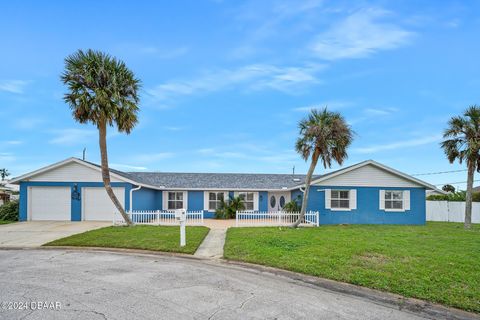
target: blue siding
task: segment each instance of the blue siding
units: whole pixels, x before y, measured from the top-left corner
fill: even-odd
[[[204,192],[202,191],[188,191],[188,202],[187,206],[188,210],[193,211],[200,211],[204,209]]]
[[[77,189],[80,194],[80,199],[71,199],[71,221],[81,221],[81,188],[86,187],[102,187],[104,186],[102,182],[51,182],[33,181],[31,182],[20,182],[20,191],[19,214],[19,221],[26,221],[28,217],[27,207],[28,199],[28,194],[27,190],[29,186],[70,186],[72,194],[76,185]],[[128,209],[130,203],[129,192],[132,187],[130,183],[111,182],[112,187],[125,187],[125,208]]]
[[[162,192],[152,189],[144,188],[138,189],[140,190],[133,191],[132,196],[133,200],[132,205],[132,210],[158,210],[162,208],[157,206],[158,202],[158,197],[162,198]],[[162,200],[160,198],[160,205]]]
[[[259,207],[258,205],[259,211],[263,212],[267,212],[268,210],[268,192],[264,191],[260,191],[262,192],[259,192]]]
[[[425,188],[403,188],[371,187],[353,187],[349,186],[343,187],[315,186],[311,186],[307,210],[320,211],[320,224],[401,224],[424,225],[426,221],[425,194]],[[337,211],[325,209],[325,196],[324,191],[316,191],[320,189],[357,189],[357,209],[349,211]],[[379,190],[410,190],[410,210],[403,212],[387,212],[379,209]]]

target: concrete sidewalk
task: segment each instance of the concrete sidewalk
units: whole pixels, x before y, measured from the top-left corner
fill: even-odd
[[[223,250],[225,242],[226,232],[229,227],[233,227],[235,224],[235,219],[225,220],[207,219],[204,220],[205,226],[209,227],[210,231],[200,246],[195,253],[194,256],[205,258],[215,259],[219,259],[223,257]]]

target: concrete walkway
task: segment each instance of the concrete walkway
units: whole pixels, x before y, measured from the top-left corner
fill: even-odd
[[[228,228],[235,225],[235,220],[221,220],[207,219],[203,221],[207,227],[211,229],[208,234],[200,246],[195,253],[194,256],[205,258],[215,259],[219,259],[223,257],[223,250],[225,242],[226,232]]]
[[[76,222],[58,221],[27,221],[1,225],[0,226],[0,247],[37,247],[48,242],[75,234],[112,225],[112,222],[98,221],[80,221]]]

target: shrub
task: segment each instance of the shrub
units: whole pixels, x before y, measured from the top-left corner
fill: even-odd
[[[4,204],[0,207],[0,221],[18,221],[19,209],[19,204],[18,200],[14,200]]]
[[[238,197],[234,197],[236,198],[225,200],[227,201],[221,200],[219,208],[215,211],[215,219],[232,219],[236,217],[236,211],[238,211],[245,210],[245,206],[242,198]]]
[[[437,201],[465,201],[466,199],[466,192],[464,191],[458,191],[458,192],[446,194],[447,195],[431,195],[427,196],[426,200]],[[472,201],[476,202],[480,202],[480,192],[474,192],[472,195]]]
[[[293,200],[289,201],[291,202],[286,203],[284,207],[283,208],[284,211],[289,212],[300,212],[301,208],[301,206],[297,201]]]

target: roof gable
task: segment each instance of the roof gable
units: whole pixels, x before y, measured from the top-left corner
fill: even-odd
[[[352,186],[381,187],[423,187],[429,189],[438,190],[435,186],[389,167],[372,160],[368,160],[333,172],[312,181],[312,185]]]

